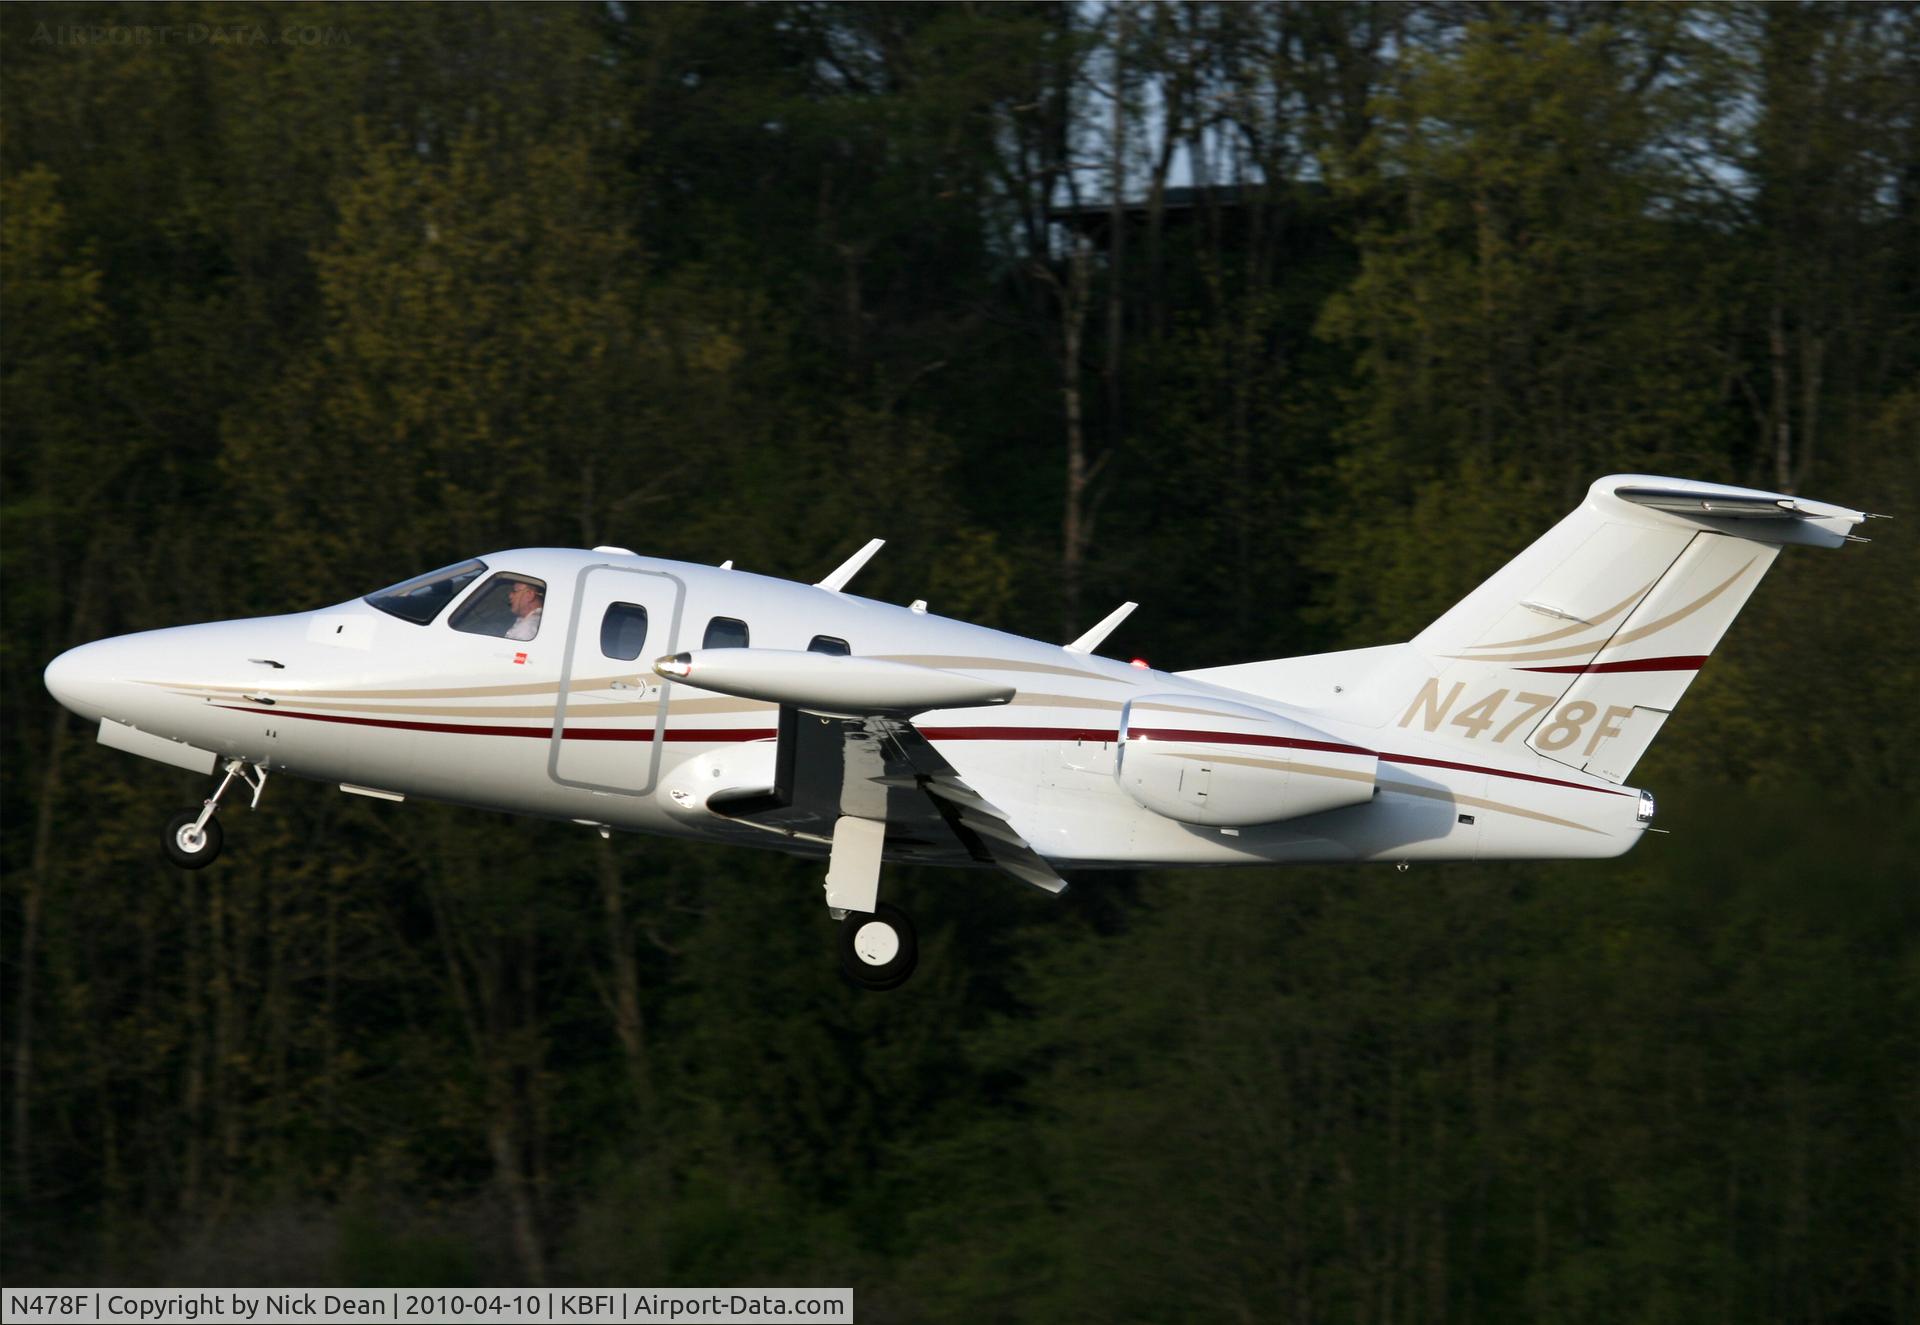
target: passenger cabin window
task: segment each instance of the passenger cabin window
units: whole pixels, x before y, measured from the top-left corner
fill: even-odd
[[[603,655],[610,659],[631,660],[638,658],[644,646],[648,627],[648,614],[643,606],[626,603],[613,603],[607,609],[601,626],[601,647]]]
[[[449,625],[459,631],[520,641],[532,640],[538,635],[544,604],[545,584],[542,580],[511,573],[499,573],[487,580],[450,618]]]
[[[723,648],[745,648],[749,646],[749,628],[743,620],[724,617],[711,618],[705,632],[702,647],[710,649]]]
[[[415,577],[365,597],[364,601],[388,614],[417,625],[429,625],[448,604],[487,569],[483,562],[473,559]]]
[[[808,645],[808,651],[835,656],[850,656],[851,650],[846,640],[835,637],[816,635]]]

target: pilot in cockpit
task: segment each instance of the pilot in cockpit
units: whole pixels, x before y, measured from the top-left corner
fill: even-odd
[[[515,618],[514,622],[505,634],[505,638],[518,641],[533,640],[537,635],[543,608],[544,596],[541,588],[527,581],[515,581],[509,593],[508,604]]]

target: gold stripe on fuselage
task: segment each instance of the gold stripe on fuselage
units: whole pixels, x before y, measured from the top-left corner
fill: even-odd
[[[1120,700],[1077,696],[1046,694],[1020,691],[1006,707],[1052,707],[1074,709],[1096,710],[1118,714],[1123,705]]]
[[[1074,677],[1078,679],[1125,685],[1126,681],[1105,676],[1092,671],[1049,664],[984,657],[936,655],[874,655],[876,660],[899,662],[941,668],[957,668],[994,672],[1027,672]]]
[[[1371,772],[1336,768],[1287,760],[1269,759],[1247,756],[1210,756],[1183,752],[1172,757],[1211,765],[1220,764],[1272,769],[1337,779],[1370,783],[1375,780]]]
[[[557,704],[525,705],[440,705],[397,703],[366,704],[316,700],[299,693],[258,687],[243,691],[204,687],[195,689],[175,689],[176,694],[217,704],[260,694],[306,711],[376,716],[552,718]],[[602,718],[655,717],[661,709],[659,700],[633,701],[581,702],[577,696],[569,700],[567,716],[570,721]],[[767,702],[732,698],[672,699],[668,709],[676,715],[694,716],[772,712],[777,706]],[[457,691],[450,694],[464,696],[472,691]]]
[[[1136,714],[1149,712],[1183,714],[1216,718],[1229,717],[1233,715],[1223,714],[1218,708],[1204,708],[1178,705],[1161,702],[1145,702],[1135,701],[1131,707],[1131,712]]]
[[[1454,804],[1497,811],[1553,825],[1591,833],[1605,833],[1599,829],[1583,824],[1514,805],[1400,782],[1381,781],[1378,785],[1383,789],[1419,797],[1450,802]]]
[[[193,693],[216,694],[233,696],[266,693],[276,697],[330,699],[463,699],[542,695],[558,695],[560,687],[557,681],[478,686],[402,689],[349,688],[345,689],[317,689],[277,686],[267,677],[259,682],[244,686],[203,685],[194,688]],[[611,677],[576,679],[567,686],[570,694],[608,689],[617,683],[633,684],[641,679],[642,673],[629,672]],[[178,690],[176,683],[150,680],[139,683]]]

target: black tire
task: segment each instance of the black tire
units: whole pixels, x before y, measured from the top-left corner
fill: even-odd
[[[176,866],[187,869],[200,869],[211,863],[219,855],[223,842],[223,832],[217,817],[210,817],[199,835],[197,846],[190,839],[192,827],[200,815],[200,809],[189,809],[174,817],[167,826],[163,844],[168,859]]]
[[[892,990],[905,983],[917,966],[917,938],[910,919],[900,909],[881,903],[872,913],[850,912],[841,923],[840,953],[843,970],[850,980],[864,989],[875,991]]]

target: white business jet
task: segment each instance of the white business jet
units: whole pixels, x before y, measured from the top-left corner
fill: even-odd
[[[102,744],[221,778],[211,797],[168,824],[164,848],[178,866],[204,867],[222,847],[218,805],[239,786],[258,804],[270,773],[290,773],[389,801],[417,798],[541,816],[591,827],[775,848],[826,859],[825,891],[848,974],[866,988],[895,988],[912,972],[918,949],[908,917],[878,899],[883,861],[988,866],[1056,894],[1073,869],[1322,862],[1616,857],[1634,846],[1654,818],[1654,798],[1625,780],[1783,545],[1841,546],[1866,513],[1783,494],[1644,475],[1599,480],[1579,507],[1408,643],[1170,674],[1093,655],[1133,603],[1060,646],[846,594],[879,539],[813,586],[621,550],[520,549],[481,556],[317,612],[162,629],[88,644],[54,659],[44,679],[58,701],[97,725]]]

